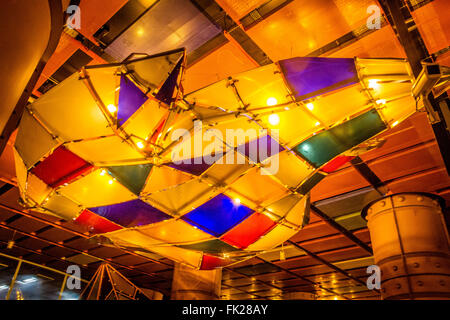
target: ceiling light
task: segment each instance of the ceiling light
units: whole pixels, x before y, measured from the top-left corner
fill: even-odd
[[[267,106],[273,106],[277,104],[278,102],[276,98],[272,97],[271,97],[269,98],[268,98],[266,102]]]
[[[143,149],[144,148],[144,144],[140,141],[138,143],[137,141],[137,146],[139,149]]]
[[[107,107],[108,111],[111,113],[115,113],[117,110],[116,106],[112,104],[109,104]]]
[[[315,126],[319,126],[320,124],[321,123],[317,121],[315,124]]]
[[[108,183],[110,184],[114,183],[113,182],[112,178],[111,181],[110,179]]]
[[[376,90],[377,89],[381,86],[380,85],[378,82],[380,80],[376,79],[370,79],[368,85],[368,87]]]
[[[400,122],[396,121],[392,124],[392,127],[394,127]]]
[[[276,114],[271,114],[268,119],[270,124],[275,126],[279,124],[280,120],[279,116]]]
[[[314,108],[314,107],[313,103],[307,103],[306,106],[308,109],[312,111]]]

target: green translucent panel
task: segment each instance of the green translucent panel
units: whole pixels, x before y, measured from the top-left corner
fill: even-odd
[[[300,193],[305,195],[306,194],[316,185],[323,179],[327,176],[318,172],[317,172],[302,184],[296,191]]]
[[[111,175],[117,179],[120,183],[126,187],[131,191],[137,195],[138,195],[144,186],[147,178],[149,174],[153,164],[139,164],[141,165],[119,166],[113,166],[107,168]]]
[[[330,129],[313,136],[295,147],[294,150],[316,167],[320,167],[338,155],[383,131],[386,127],[376,110],[373,109],[365,113]]]
[[[224,242],[221,241],[217,239],[213,240],[202,242],[189,245],[180,245],[179,247],[192,250],[201,251],[208,253],[217,254],[230,252],[240,250],[238,249],[233,247]]]

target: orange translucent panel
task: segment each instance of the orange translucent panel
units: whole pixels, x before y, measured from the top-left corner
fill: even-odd
[[[392,101],[386,103],[384,107],[380,109],[381,114],[383,118],[387,121],[390,126],[394,126],[401,122],[416,112],[416,105],[414,100],[411,96],[406,96],[406,97]]]
[[[181,171],[165,166],[159,166],[161,167],[154,166],[148,178],[147,179],[147,183],[142,191],[142,194],[148,194],[172,187],[186,182],[192,179],[191,176]]]
[[[26,191],[27,197],[31,198],[36,204],[40,205],[48,196],[52,190],[49,186],[48,186],[41,180],[34,175],[30,173],[28,175],[28,179],[26,185]]]
[[[135,199],[138,197],[135,195],[122,185],[106,172],[101,169],[92,172],[85,176],[66,186],[63,186],[59,189],[62,195],[86,207],[95,207],[118,203]]]
[[[94,89],[99,96],[104,105],[107,106],[111,104],[117,107],[118,90],[120,82],[120,77],[115,74],[120,69],[117,67],[110,67],[106,68],[96,68],[88,69],[87,73]]]
[[[139,232],[161,241],[172,244],[185,244],[189,243],[209,240],[214,238],[212,236],[189,224],[181,220],[168,220],[153,225],[140,228],[138,228]]]
[[[190,250],[172,246],[151,246],[151,251],[175,261],[187,264],[195,268],[199,268],[201,263],[202,257],[202,253],[197,251]]]
[[[230,191],[234,191],[237,195],[241,195],[255,204],[264,206],[264,205],[280,199],[283,195],[287,194],[288,190],[277,182],[272,179],[267,175],[262,175],[258,167],[250,170],[247,174],[237,180],[237,181],[230,185]],[[245,203],[244,199],[242,203]]]
[[[228,76],[257,67],[257,64],[250,59],[239,46],[230,42],[222,46],[191,66],[188,67],[185,74],[183,85],[186,94],[188,93],[225,78]]]
[[[296,187],[313,172],[314,168],[310,166],[307,162],[299,158],[298,156],[287,150],[278,154],[278,171],[272,175],[277,179],[284,185],[291,188],[295,188]],[[273,157],[271,161],[275,161]],[[262,169],[264,172],[265,170],[263,167]]]
[[[332,2],[326,0],[318,1],[298,0],[291,2],[247,31],[249,35],[270,58],[275,61],[297,56],[305,56],[308,54],[347,33],[352,31],[342,13]]]

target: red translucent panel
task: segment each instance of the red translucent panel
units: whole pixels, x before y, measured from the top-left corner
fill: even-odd
[[[204,254],[203,256],[201,265],[200,270],[209,270],[225,266],[231,263],[230,259],[226,259],[215,256]]]
[[[122,227],[96,214],[95,214],[88,210],[84,210],[75,220],[76,223],[89,227],[93,233],[104,233],[114,231],[122,228]]]
[[[356,158],[353,156],[339,156],[329,162],[323,167],[322,167],[321,171],[328,173],[330,173],[336,170],[346,163],[350,161],[354,158]]]
[[[263,235],[275,226],[276,223],[265,215],[258,213],[253,213],[249,218],[245,220],[229,231],[220,239],[223,241],[240,248],[243,249],[247,247],[259,239]]]
[[[34,174],[48,185],[53,188],[57,187],[72,180],[78,176],[91,169],[92,165],[87,162],[62,146],[61,146],[53,151],[53,153],[44,160],[36,165],[32,170],[33,175]]]

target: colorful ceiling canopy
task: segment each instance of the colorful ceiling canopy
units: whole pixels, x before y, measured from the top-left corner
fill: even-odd
[[[230,77],[188,94],[184,94],[182,83],[186,57],[183,48],[152,56],[132,55],[121,63],[86,67],[45,94],[29,106],[21,121],[15,145],[15,157],[18,185],[24,203],[35,210],[59,216],[85,226],[91,233],[107,237],[115,246],[148,250],[196,268],[207,269],[221,267],[253,256],[282,244],[309,222],[309,191],[330,173],[338,169],[360,152],[358,146],[405,119],[417,110],[411,94],[412,76],[405,59],[385,59],[291,58]]]

